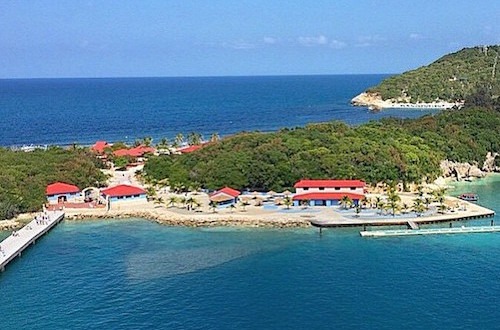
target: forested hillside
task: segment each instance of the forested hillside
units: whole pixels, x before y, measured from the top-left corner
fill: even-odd
[[[4,148],[0,148],[0,204],[0,219],[10,218],[21,212],[29,212],[41,210],[42,204],[46,203],[45,190],[47,184],[58,181],[74,184],[82,189],[88,186],[95,186],[97,182],[104,182],[106,178],[98,167],[99,163],[93,155],[82,149],[66,150],[59,148],[50,148],[46,151],[38,150],[31,152],[14,151]]]
[[[481,108],[472,108],[460,111],[445,111],[436,115],[411,120],[389,119],[354,127],[338,122],[314,124],[302,128],[286,129],[273,133],[242,133],[207,146],[192,154],[154,157],[149,160],[144,169],[146,176],[153,181],[167,178],[172,186],[200,186],[213,189],[228,185],[238,189],[277,190],[291,188],[296,181],[302,178],[357,178],[372,183],[383,181],[419,182],[423,178],[433,179],[440,175],[439,162],[443,160],[482,162],[488,151],[500,151],[500,112]]]
[[[458,52],[446,55],[429,65],[388,78],[376,87],[369,88],[367,92],[380,94],[383,100],[392,99],[403,102],[430,102],[441,100],[452,102],[465,100],[479,88],[485,88],[490,91],[495,98],[500,94],[500,67],[498,63],[500,54],[500,45],[469,48],[466,48]]]

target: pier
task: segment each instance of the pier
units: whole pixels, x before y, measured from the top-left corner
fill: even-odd
[[[45,214],[47,218],[43,221],[34,219],[19,230],[9,236],[0,243],[0,271],[4,271],[7,264],[18,256],[21,256],[22,252],[27,248],[61,221],[63,220],[65,215],[63,211],[47,211]]]
[[[500,226],[472,226],[470,227],[463,227],[441,228],[418,229],[396,230],[387,230],[365,231],[360,231],[360,236],[365,237],[379,237],[402,236],[432,235],[435,234],[454,234],[477,233],[483,233],[500,232]]]

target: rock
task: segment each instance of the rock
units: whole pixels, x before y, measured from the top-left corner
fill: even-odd
[[[473,178],[481,178],[485,176],[485,173],[475,165],[472,165],[468,163],[462,163],[454,162],[447,160],[445,160],[440,163],[441,170],[444,177],[451,177],[453,176],[459,181],[463,179],[472,177]]]
[[[486,156],[486,158],[483,164],[482,170],[486,172],[493,172],[498,170],[495,166],[495,158],[499,155],[498,153],[494,153],[488,152]]]

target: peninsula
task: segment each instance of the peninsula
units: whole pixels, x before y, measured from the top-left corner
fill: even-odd
[[[495,99],[500,93],[500,86],[498,61],[500,52],[500,46],[483,46],[463,49],[455,53],[449,54],[426,66],[387,78],[378,85],[370,88],[353,98],[351,103],[356,106],[366,106],[373,110],[378,110],[386,108],[431,108],[440,109],[461,108],[469,99],[490,93]]]

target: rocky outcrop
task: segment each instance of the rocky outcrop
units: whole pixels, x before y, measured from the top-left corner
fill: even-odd
[[[390,103],[386,101],[384,101],[380,95],[381,94],[375,93],[363,92],[351,100],[351,104],[354,106],[363,106],[368,107],[373,110],[378,110],[389,107]]]
[[[464,179],[473,178],[481,178],[487,174],[484,172],[475,165],[472,165],[468,163],[462,163],[454,162],[447,160],[445,160],[440,163],[441,170],[444,177],[455,177],[459,181]]]
[[[500,167],[496,166],[495,165],[495,160],[498,155],[499,157],[499,154],[498,153],[494,153],[488,152],[486,156],[486,158],[483,164],[482,171],[489,172],[500,172]]]

